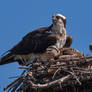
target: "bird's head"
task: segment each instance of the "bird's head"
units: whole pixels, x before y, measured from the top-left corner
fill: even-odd
[[[62,25],[63,24],[65,28],[66,24],[66,17],[60,14],[56,14],[52,16],[52,20],[53,24],[57,24],[55,25],[61,24]]]

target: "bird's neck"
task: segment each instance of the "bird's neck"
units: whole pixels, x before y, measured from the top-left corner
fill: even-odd
[[[63,32],[64,27],[65,29],[64,25],[60,24],[53,24],[52,28],[52,32],[56,34],[62,34]]]

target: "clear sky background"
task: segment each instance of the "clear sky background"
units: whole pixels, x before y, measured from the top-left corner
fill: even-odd
[[[67,19],[67,34],[69,34],[73,36],[73,41],[72,48],[75,48],[82,52],[86,54],[91,54],[88,47],[89,45],[92,41],[92,0],[0,0],[0,55],[11,48],[21,40],[23,36],[24,36],[29,32],[40,27],[47,26],[51,24],[52,22],[51,18],[53,14],[59,13],[64,15]],[[19,70],[18,67],[19,65],[16,63],[11,63],[13,64],[3,65],[5,66],[0,66],[0,92],[3,92],[3,87],[7,86],[10,82],[11,82],[15,79],[9,79],[9,77],[12,77],[17,76],[21,74],[22,70]]]

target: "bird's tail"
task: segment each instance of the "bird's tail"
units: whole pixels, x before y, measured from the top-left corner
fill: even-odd
[[[14,55],[10,53],[6,54],[6,55],[1,57],[0,61],[0,65],[6,64],[10,63],[15,62],[14,57]]]

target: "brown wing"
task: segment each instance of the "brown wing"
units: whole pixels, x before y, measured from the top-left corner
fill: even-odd
[[[46,27],[40,28],[33,31],[29,33],[24,37],[23,38],[24,40],[30,37],[32,37],[38,34],[43,34],[50,31],[52,26],[54,26],[52,25],[48,27]]]
[[[51,30],[51,28],[52,24],[50,27],[47,27],[41,28],[29,33],[16,45],[11,49],[9,51],[9,53],[8,53],[1,58],[0,59],[0,65],[11,63],[17,61],[20,63],[18,64],[23,64],[23,63],[20,57],[23,55],[25,55],[33,53],[42,53],[50,46],[55,44],[56,42],[56,35],[52,34],[53,33],[47,32]]]
[[[32,32],[31,32],[25,36],[22,40],[23,41],[20,41],[17,45],[13,47],[10,51],[12,54],[23,54],[26,55],[24,54],[35,53],[43,53],[46,49],[47,48],[50,46],[55,44],[56,43],[56,39],[55,35],[47,32],[48,31],[52,30],[51,29],[51,25],[50,27],[41,28]]]

